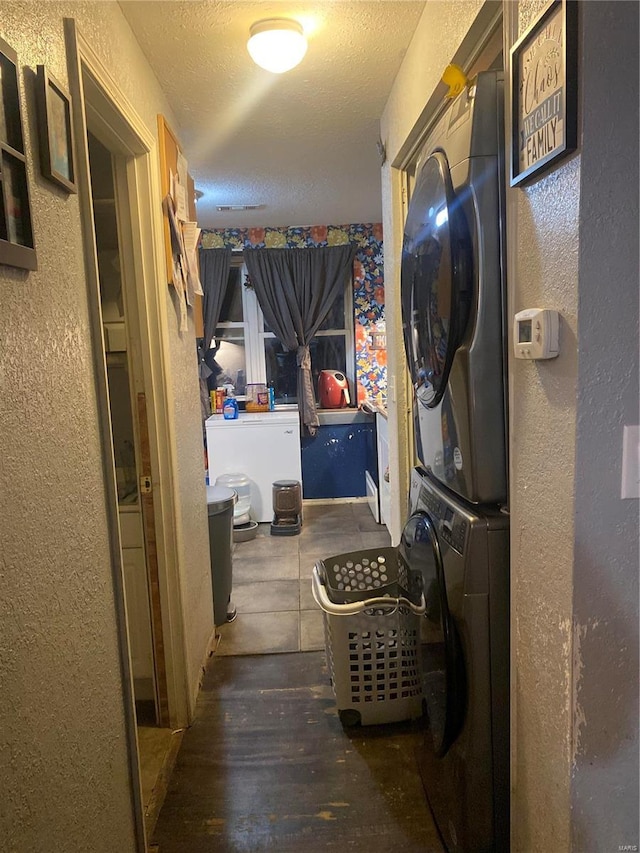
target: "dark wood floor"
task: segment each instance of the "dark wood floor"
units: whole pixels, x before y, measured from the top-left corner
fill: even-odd
[[[259,853],[319,853],[325,851],[360,853],[441,853],[442,848],[425,800],[414,757],[419,738],[417,724],[408,723],[344,730],[338,718],[322,651],[287,654],[212,658],[199,697],[195,722],[185,735],[154,837],[160,853]]]

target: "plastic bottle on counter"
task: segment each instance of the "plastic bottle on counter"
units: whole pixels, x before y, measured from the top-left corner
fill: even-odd
[[[268,397],[269,411],[274,411],[275,407],[275,390],[273,382],[268,382]]]
[[[223,419],[238,419],[238,403],[234,396],[234,389],[232,385],[227,385],[225,388],[227,392],[227,396],[225,398],[223,406]]]

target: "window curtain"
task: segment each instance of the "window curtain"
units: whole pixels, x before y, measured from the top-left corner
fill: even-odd
[[[301,421],[311,435],[315,435],[319,424],[311,375],[310,343],[345,284],[345,278],[351,273],[356,246],[346,244],[341,246],[298,249],[245,249],[243,254],[251,282],[268,325],[288,351],[295,350],[298,369],[298,403]]]
[[[198,348],[198,357],[201,406],[203,422],[209,413],[209,397],[207,379],[213,372],[207,363],[211,342],[215,333],[226,292],[232,254],[232,249],[211,249],[199,248],[199,256],[200,278],[203,291],[203,305],[204,337]]]

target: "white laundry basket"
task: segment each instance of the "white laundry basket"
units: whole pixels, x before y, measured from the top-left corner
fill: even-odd
[[[312,593],[324,616],[326,654],[340,719],[344,725],[372,725],[418,718],[422,712],[422,696],[419,653],[419,619],[426,609],[419,576],[410,573],[395,547],[340,554],[317,562],[312,573]]]

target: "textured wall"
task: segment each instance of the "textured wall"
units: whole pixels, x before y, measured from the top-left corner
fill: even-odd
[[[578,348],[579,352],[577,425],[574,590],[574,719],[572,781],[572,822],[573,850],[588,853],[638,844],[638,542],[638,500],[620,500],[622,425],[638,423],[638,184],[638,158],[627,154],[638,150],[638,99],[617,84],[620,79],[638,80],[638,4],[595,2],[582,6],[583,27],[581,85],[583,96],[583,150],[581,161]]]
[[[516,816],[516,850],[568,850],[570,749],[573,520],[575,461],[575,406],[577,361],[576,338],[577,316],[579,158],[575,157],[526,190],[509,190],[510,202],[517,208],[517,231],[508,233],[508,239],[517,241],[515,266],[509,269],[510,315],[527,307],[552,307],[561,313],[561,353],[551,361],[510,360],[511,504],[512,617],[516,642],[514,651],[516,683],[512,685],[515,718],[516,787],[514,809]]]
[[[362,402],[367,398],[377,400],[383,405],[386,401],[387,378],[386,373],[386,350],[373,350],[371,343],[373,334],[377,331],[385,333],[384,301],[385,303],[382,229],[379,224],[352,224],[348,225],[277,228],[254,228],[208,229],[203,231],[202,244],[205,248],[221,248],[226,247],[236,250],[244,248],[301,248],[344,244],[351,241],[357,248],[354,263],[353,297],[355,321],[355,342],[357,401]]]
[[[112,583],[87,296],[83,265],[78,196],[68,196],[40,177],[37,160],[33,71],[42,62],[63,84],[67,79],[62,17],[75,17],[83,32],[153,133],[157,112],[169,109],[116,3],[1,3],[0,34],[18,52],[32,207],[39,271],[28,274],[0,266],[0,433],[3,442],[0,457],[1,532],[0,549],[0,705],[1,847],[14,851],[110,851],[135,849],[113,587]],[[176,342],[170,354],[175,420],[185,419],[177,450],[178,463],[187,463],[178,487],[182,495],[188,491],[184,478],[201,463],[197,382],[191,342]],[[185,538],[189,544],[186,577],[206,542],[206,531],[189,518]],[[193,515],[206,523],[205,511],[195,506]],[[192,403],[197,447],[189,418]],[[187,503],[184,517],[193,513]]]
[[[185,333],[179,333],[179,313],[173,287],[166,297],[170,301],[168,334],[170,373],[168,377],[175,437],[174,458],[174,488],[176,492],[176,505],[178,544],[178,555],[187,664],[188,689],[192,714],[199,685],[205,653],[214,629],[205,481],[204,444],[200,414],[200,392],[198,383],[195,338],[191,315],[189,310],[189,330]]]
[[[570,801],[572,604],[574,547],[575,435],[577,367],[577,340],[578,231],[580,158],[573,154],[548,175],[527,188],[507,190],[509,221],[507,237],[511,262],[508,269],[509,317],[523,308],[544,306],[561,312],[560,354],[555,360],[538,362],[515,360],[510,348],[509,380],[510,396],[512,637],[513,644],[512,714],[514,718],[512,832],[515,851],[570,850]],[[518,32],[524,32],[545,5],[536,0],[519,4]]]
[[[482,4],[479,0],[460,2],[428,2],[401,66],[381,120],[381,137],[386,147],[387,161],[382,170],[383,226],[385,237],[385,273],[388,375],[388,416],[390,437],[391,507],[391,533],[394,543],[398,542],[407,516],[409,480],[409,471],[414,459],[411,434],[409,430],[411,399],[406,390],[406,366],[403,340],[400,295],[400,270],[404,217],[399,173],[392,165],[408,138],[421,129],[421,115],[428,100],[438,84],[443,71],[459,47]]]

